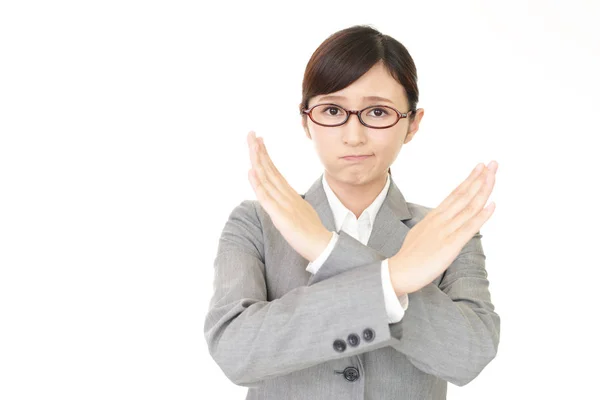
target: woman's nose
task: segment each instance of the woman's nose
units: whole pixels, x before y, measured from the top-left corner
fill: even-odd
[[[344,127],[344,141],[350,144],[360,143],[366,141],[366,129],[368,129],[366,126],[362,125],[356,113],[351,113],[347,122]]]

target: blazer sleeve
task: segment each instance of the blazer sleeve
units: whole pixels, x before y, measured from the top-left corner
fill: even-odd
[[[483,251],[480,232],[477,232],[463,248],[458,256],[443,274],[439,285],[431,283],[416,292],[409,294],[410,306],[401,322],[390,326],[392,335],[399,339],[392,347],[405,354],[414,365],[425,372],[438,376],[458,386],[463,386],[472,381],[497,354],[500,335],[500,319],[491,300],[488,277],[485,267],[485,256]]]
[[[388,325],[393,339],[390,346],[404,354],[413,365],[424,372],[436,376],[459,386],[463,386],[472,381],[497,354],[500,332],[500,319],[491,300],[481,239],[481,233],[477,232],[463,248],[457,257],[441,276],[439,285],[434,281],[415,292],[408,294],[410,304],[401,321]],[[341,248],[346,247],[346,252],[361,252],[366,258],[361,259],[361,263],[366,264],[377,261],[382,256],[370,248],[346,235],[340,236]],[[331,260],[333,264],[328,268],[322,267],[310,283],[315,284],[334,275],[343,268],[344,259]]]
[[[239,386],[258,387],[262,380],[287,374],[332,360],[356,355],[389,345],[392,339],[388,322],[381,276],[382,256],[359,247],[353,252],[346,252],[348,234],[336,244],[330,256],[319,270],[330,271],[331,262],[352,263],[361,262],[361,267],[342,272],[320,282],[295,288],[279,298],[268,301],[265,274],[263,236],[255,201],[245,200],[231,212],[220,237],[214,265],[213,292],[204,323],[204,333],[210,355],[230,380]],[[352,346],[345,340],[353,333],[359,336],[359,343]],[[272,268],[290,268],[283,263]]]

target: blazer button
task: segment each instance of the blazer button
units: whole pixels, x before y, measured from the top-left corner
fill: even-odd
[[[370,328],[366,328],[363,332],[363,337],[365,340],[365,341],[369,342],[373,340],[375,336],[375,332]]]
[[[353,382],[360,378],[359,377],[360,375],[358,369],[354,367],[347,367],[343,372],[344,378],[349,381]]]
[[[360,342],[360,340],[359,336],[353,333],[348,336],[347,341],[350,346],[356,347]]]
[[[346,347],[346,344],[343,340],[339,339],[338,339],[333,342],[333,347],[337,352],[341,352],[345,351]]]

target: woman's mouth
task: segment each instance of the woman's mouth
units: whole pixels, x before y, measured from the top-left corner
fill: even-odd
[[[348,161],[361,161],[366,159],[372,156],[373,155],[353,155],[355,156],[349,155],[351,156],[345,156],[341,158]]]

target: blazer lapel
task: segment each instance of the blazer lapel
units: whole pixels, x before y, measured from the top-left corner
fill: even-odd
[[[330,231],[335,231],[335,223],[333,215],[322,184],[323,174],[312,184],[312,185],[309,189],[302,197],[308,202],[309,202],[316,211],[325,227]]]
[[[375,250],[386,257],[391,257],[400,249],[406,235],[410,229],[403,221],[412,219],[412,215],[409,209],[404,197],[391,176],[391,180],[387,195],[375,219],[373,228],[367,246]],[[331,231],[335,231],[335,224],[333,215],[322,184],[323,174],[319,177],[302,197],[311,204],[318,214],[322,222],[327,229]]]
[[[404,221],[412,219],[412,215],[409,209],[404,197],[392,178],[390,177],[391,181],[388,193],[375,219],[371,235],[367,244],[370,247],[385,256],[390,257],[396,254],[400,248],[410,228]]]

